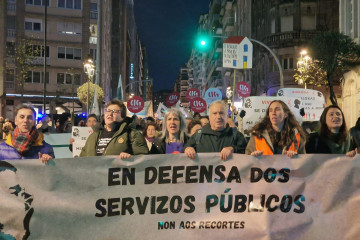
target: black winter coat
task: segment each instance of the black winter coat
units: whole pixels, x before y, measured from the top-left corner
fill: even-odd
[[[240,153],[244,154],[247,143],[242,133],[233,128],[228,127],[221,131],[216,131],[212,130],[209,124],[207,124],[193,135],[185,146],[182,152],[184,152],[186,147],[193,147],[197,153],[216,152],[221,152],[224,147],[233,147],[235,153]],[[236,136],[233,136],[235,132]]]

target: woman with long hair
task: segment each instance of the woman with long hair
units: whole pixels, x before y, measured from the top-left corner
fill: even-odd
[[[291,158],[297,154],[305,154],[305,142],[306,136],[293,114],[285,103],[280,100],[273,100],[270,104],[266,112],[266,116],[257,124],[251,129],[251,137],[244,153],[254,156],[284,154]]]
[[[145,127],[143,131],[143,135],[146,141],[149,151],[151,150],[152,144],[155,138],[156,134],[156,124],[153,122],[148,122]]]
[[[347,130],[343,112],[337,105],[331,105],[325,108],[320,118],[320,128],[319,132],[315,132],[310,134],[309,139],[306,145],[306,149],[307,153],[340,154],[345,154],[348,156],[354,156],[357,152],[353,149],[351,149],[350,136]]]
[[[155,138],[151,149],[149,154],[163,154],[180,153],[183,147],[186,143],[188,139],[186,132],[186,122],[184,117],[182,113],[177,109],[171,109],[165,114],[162,125],[162,133],[160,137]]]

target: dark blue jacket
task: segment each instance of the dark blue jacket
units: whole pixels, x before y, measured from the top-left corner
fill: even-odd
[[[40,134],[36,141],[30,149],[21,156],[12,146],[11,143],[11,135],[9,135],[6,141],[1,143],[0,146],[0,161],[3,160],[27,159],[37,159],[39,158],[38,153],[47,154],[55,158],[54,152],[52,146],[45,142],[42,133],[40,133]]]

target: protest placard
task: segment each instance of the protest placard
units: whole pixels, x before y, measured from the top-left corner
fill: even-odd
[[[93,133],[93,129],[90,127],[83,127],[73,126],[72,129],[72,138],[74,139],[73,146],[73,157],[78,157],[80,154],[82,149],[85,145],[87,139],[90,134]]]

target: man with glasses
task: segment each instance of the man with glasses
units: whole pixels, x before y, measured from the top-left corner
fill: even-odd
[[[147,143],[141,133],[130,127],[124,120],[125,119],[127,110],[125,105],[120,100],[112,100],[106,104],[104,119],[104,125],[94,131],[88,138],[85,145],[82,149],[80,157],[90,156],[119,155],[121,159],[129,158],[131,155],[146,154],[148,153]]]

